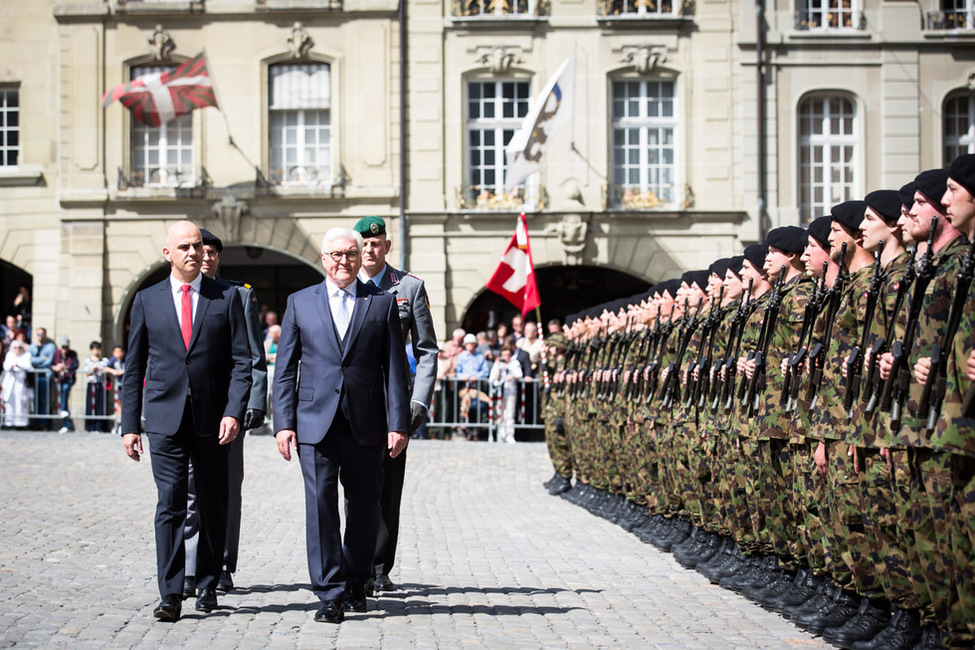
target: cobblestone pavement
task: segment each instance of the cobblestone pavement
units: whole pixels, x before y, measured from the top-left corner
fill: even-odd
[[[540,484],[552,473],[544,445],[414,441],[410,447],[398,566],[392,577],[402,589],[370,602],[370,612],[351,615],[339,626],[313,622],[317,602],[308,589],[304,550],[302,489],[298,464],[281,461],[270,436],[247,437],[239,589],[221,598],[219,610],[203,617],[191,608],[177,624],[156,623],[150,615],[157,602],[152,527],[155,493],[147,458],[137,464],[124,457],[120,440],[112,435],[2,432],[0,436],[0,647],[17,646],[279,648],[301,647],[476,648],[741,648],[824,647],[819,641],[741,597],[717,587],[621,529],[545,492]]]

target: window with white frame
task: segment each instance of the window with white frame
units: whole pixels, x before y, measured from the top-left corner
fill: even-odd
[[[269,151],[270,179],[271,183],[303,185],[331,185],[333,181],[333,157],[331,131],[331,92],[330,65],[323,63],[289,64],[270,65],[269,72]]]
[[[945,101],[943,113],[944,155],[943,163],[946,167],[956,158],[963,154],[975,153],[975,93],[967,92],[951,96]]]
[[[196,185],[194,166],[193,125],[191,114],[185,114],[159,126],[150,126],[133,119],[131,126],[131,183],[136,186],[177,187],[187,187]],[[151,74],[164,72],[171,69],[171,66],[140,66],[132,68],[131,75],[132,79]]]
[[[604,17],[647,18],[662,18],[679,16],[684,3],[671,0],[597,0],[597,14]]]
[[[519,128],[530,107],[530,85],[528,81],[493,81],[472,81],[468,83],[467,114],[468,187],[465,193],[467,199],[476,199],[480,196],[494,196],[503,194],[504,171],[505,161],[504,147]]]
[[[20,148],[19,93],[17,89],[0,87],[0,168],[15,168],[18,164]]]
[[[536,16],[537,12],[536,0],[454,0],[454,15],[468,17]]]
[[[942,0],[941,2],[943,21],[938,25],[943,29],[975,29],[975,2],[972,0]]]
[[[834,204],[853,199],[856,186],[856,110],[854,102],[850,97],[842,95],[818,95],[805,98],[798,108],[799,146],[799,207],[801,220],[806,223],[828,212]]]
[[[796,28],[802,30],[860,29],[859,13],[855,0],[797,0]]]
[[[617,207],[632,208],[649,208],[673,205],[677,199],[675,185],[677,180],[676,151],[677,112],[676,107],[675,82],[666,80],[634,80],[612,82],[611,130],[611,181],[609,203]]]

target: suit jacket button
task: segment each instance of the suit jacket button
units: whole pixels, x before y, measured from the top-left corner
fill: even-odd
[[[186,366],[187,365],[190,365],[190,359],[187,358],[185,361]]]
[[[340,390],[339,389],[335,389],[335,394],[340,394]]]

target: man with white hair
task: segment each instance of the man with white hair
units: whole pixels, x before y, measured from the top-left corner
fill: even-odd
[[[323,237],[321,257],[327,276],[323,282],[289,296],[275,361],[273,409],[278,450],[286,461],[296,449],[304,478],[306,509],[306,548],[312,589],[322,602],[315,621],[341,623],[347,608],[361,613],[367,609],[365,582],[373,573],[373,560],[379,529],[384,453],[396,458],[407,447],[411,418],[408,368],[395,296],[358,278],[363,247],[362,235],[350,229],[332,228]],[[340,530],[339,480],[343,485],[346,502],[346,525],[344,539]]]

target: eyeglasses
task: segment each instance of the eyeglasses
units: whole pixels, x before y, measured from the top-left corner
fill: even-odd
[[[354,262],[359,258],[360,252],[355,249],[350,250],[330,252],[326,253],[334,262],[339,263],[345,258],[350,262]]]

